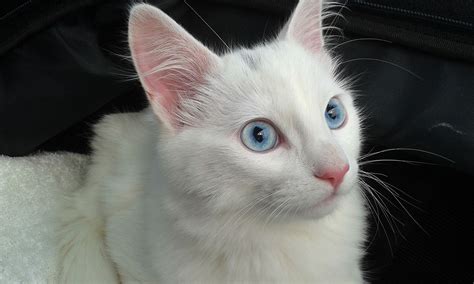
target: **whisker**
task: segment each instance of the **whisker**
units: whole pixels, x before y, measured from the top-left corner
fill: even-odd
[[[395,203],[391,201],[391,200],[381,193],[377,191],[371,186],[367,184],[367,186],[369,186],[377,196],[381,197],[380,198],[385,200],[394,207],[396,208],[396,205]],[[391,217],[401,225],[406,225],[401,220],[397,218],[392,214],[391,213]],[[385,207],[387,210],[388,211],[388,207]],[[397,208],[399,211],[400,209]]]
[[[192,11],[196,16],[200,18],[205,25],[211,30],[226,47],[230,52],[231,49],[226,43],[213,28],[209,25],[197,11],[186,1],[188,0],[183,0],[183,1]]]
[[[336,45],[337,46],[331,47],[331,51],[337,49],[337,48],[346,44],[347,44],[360,41],[376,41],[388,43],[392,43],[392,41],[376,38],[355,38],[357,39],[353,39],[345,41]]]
[[[380,214],[375,214],[375,216],[380,224],[384,233],[386,237],[391,254],[392,255],[393,255],[393,251],[387,231],[379,215]],[[362,188],[364,189],[372,196],[375,203],[373,204],[377,204],[377,200],[372,191],[369,187],[363,186],[368,184],[364,183],[366,182],[361,181]],[[378,213],[378,210],[376,210],[380,207],[374,206],[375,209]]]
[[[407,214],[413,221],[425,234],[429,236],[428,232],[424,229],[418,221],[416,221],[416,220],[412,215],[406,208],[399,199],[395,198],[395,199],[398,203],[405,211]]]
[[[331,22],[329,26],[334,26],[335,23],[338,18],[339,17],[344,19],[345,20],[344,16],[342,15],[342,11],[345,7],[346,8],[348,0],[344,0],[346,1],[343,3],[329,2],[325,2],[327,6],[325,6],[329,9],[332,9],[338,7],[340,7],[339,8],[338,12],[329,13],[329,15],[334,17]]]
[[[413,72],[408,69],[397,64],[389,61],[373,58],[356,58],[354,59],[350,59],[343,62],[340,64],[344,64],[357,61],[361,61],[365,60],[368,61],[372,61],[384,63],[391,65],[400,69],[406,72],[420,80],[423,80],[423,78],[422,78]]]
[[[278,213],[279,214],[276,214],[273,218],[273,220],[276,220],[278,217],[279,216],[284,212],[286,212],[288,208],[292,208],[288,205],[290,204],[288,199],[287,202],[285,204]],[[284,215],[286,215],[285,213]]]
[[[390,225],[393,232],[394,233],[396,233],[394,228],[394,224],[396,228],[398,231],[398,227],[396,227],[396,223],[395,225],[393,221],[394,219],[403,225],[403,223],[398,219],[393,216],[390,212],[387,205],[385,203],[382,198],[386,199],[387,198],[380,193],[376,191],[373,187],[366,183],[365,185],[370,189],[373,194],[373,196],[377,201],[381,207],[383,213]],[[390,216],[390,218],[387,217]],[[378,198],[375,197],[377,196]]]
[[[267,218],[267,220],[265,222],[263,227],[266,227],[267,224],[271,223],[272,220],[274,220],[273,215],[274,214],[278,212],[282,206],[285,206],[288,201],[288,199],[282,202],[271,212]]]
[[[374,163],[387,162],[396,162],[405,163],[413,165],[421,164],[424,165],[437,165],[437,164],[426,162],[416,161],[410,160],[392,159],[378,159],[374,160],[371,160],[359,162],[359,165],[365,165]]]
[[[395,195],[412,206],[420,210],[420,211],[424,211],[421,208],[400,196],[399,192],[416,202],[421,203],[419,200],[406,193],[400,189],[391,184],[387,182],[382,181],[381,179],[373,175],[370,174],[372,173],[363,172],[362,175],[373,180],[383,187],[390,191],[391,191],[391,193]],[[395,189],[399,191],[395,191],[395,190]]]
[[[240,226],[240,223],[245,216],[253,209],[259,204],[264,201],[268,198],[272,196],[272,195],[271,191],[270,193],[266,194],[245,206],[238,211],[229,218],[228,219],[222,226],[220,231],[218,232],[225,232],[229,225],[230,226]],[[226,231],[230,232],[233,230],[228,230]]]
[[[388,176],[388,175],[381,173],[374,172],[370,173],[366,172],[361,170],[362,173],[366,174],[370,174],[377,177],[380,176],[387,178]]]
[[[376,232],[380,223],[383,231],[389,243],[389,247],[392,254],[393,252],[387,230],[381,220],[379,212],[381,211],[392,231],[398,230],[398,235],[406,239],[398,227],[400,225],[405,226],[405,224],[388,210],[387,204],[403,213],[407,215],[409,219],[427,235],[430,235],[417,220],[407,207],[407,205],[413,207],[422,212],[426,212],[415,203],[421,203],[419,200],[397,187],[381,179],[381,177],[387,177],[387,175],[380,173],[372,173],[359,169],[360,177],[369,179],[387,191],[390,195],[383,194],[377,191],[369,184],[362,180],[360,181],[361,187],[370,194],[375,204],[370,203],[370,199],[365,193],[365,197],[368,202],[369,208],[374,216],[374,220],[376,224]],[[415,165],[439,165],[435,163],[390,158],[376,159],[372,159],[382,154],[401,151],[421,153],[435,157],[451,163],[455,163],[454,161],[442,155],[420,149],[400,147],[373,152],[374,147],[366,155],[361,155],[358,160],[360,166],[368,165],[372,164],[393,162],[410,164]],[[376,207],[372,209],[369,207]],[[394,200],[389,196],[391,195]]]
[[[400,200],[401,200],[414,207],[421,211],[425,211],[419,207],[400,196],[401,195],[394,191],[396,187],[390,184],[383,181],[379,178],[366,172],[361,171],[361,176],[372,179],[380,185],[390,193],[398,204],[403,210],[421,230],[428,235],[428,233],[421,225],[413,216]],[[414,200],[420,202],[401,190],[397,188],[399,192],[404,194]],[[362,181],[361,185],[362,184],[366,185],[368,189],[369,188],[374,189],[369,185]],[[380,196],[389,201],[389,199],[380,193]],[[390,202],[395,208],[399,208],[394,203],[390,201]],[[368,190],[372,195],[375,199],[375,196],[372,191]]]
[[[419,149],[411,148],[389,148],[391,149],[387,149],[379,151],[373,153],[369,153],[361,156],[359,159],[361,161],[369,157],[383,153],[391,152],[396,151],[410,151],[423,153],[428,154],[433,156],[438,157],[452,163],[456,163],[454,161],[446,157],[439,154],[434,153],[429,151]]]
[[[366,203],[370,212],[372,214],[370,215],[375,217],[376,212],[374,210],[372,204],[366,194],[364,190],[361,191],[362,195],[363,196],[367,203]],[[369,242],[369,243],[365,249],[364,252],[368,251],[368,250],[372,244],[379,230],[379,222],[378,224],[377,219],[374,218],[374,219],[376,226],[375,231],[372,238]],[[359,182],[361,182],[360,179]]]
[[[390,211],[383,200],[382,199],[386,200],[388,202],[393,206],[396,208],[395,204],[387,197],[374,189],[374,193],[378,196],[380,197],[380,201],[384,204],[385,204],[385,209],[388,216],[390,216],[392,224],[393,224],[397,232],[395,233],[394,231],[394,234],[395,240],[399,234],[403,239],[406,239],[402,232],[398,226],[397,223],[401,225],[401,226],[405,226],[405,223],[403,222],[399,219],[393,214]]]

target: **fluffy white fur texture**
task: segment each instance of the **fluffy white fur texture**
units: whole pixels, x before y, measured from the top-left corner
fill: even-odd
[[[57,266],[55,260],[56,256],[55,225],[55,215],[61,207],[61,200],[57,199],[64,192],[71,192],[79,187],[81,179],[85,173],[88,157],[83,155],[67,153],[43,153],[32,156],[26,157],[13,157],[0,156],[0,283],[45,283],[50,279],[54,279]]]
[[[93,160],[83,187],[67,200],[62,213],[59,254],[59,282],[64,283],[123,283],[146,282],[174,283],[187,282],[210,283],[242,282],[295,283],[359,283],[363,282],[360,266],[365,225],[365,211],[358,184],[358,159],[360,144],[359,117],[345,84],[336,78],[332,60],[323,49],[320,25],[321,3],[317,0],[301,0],[285,29],[275,41],[247,49],[240,49],[218,56],[197,41],[163,12],[149,5],[141,4],[132,8],[129,24],[129,40],[135,66],[152,107],[142,113],[110,115],[97,125]],[[282,143],[272,151],[261,153],[251,152],[240,143],[239,132],[246,122],[257,118],[269,120],[278,130]],[[334,191],[328,183],[312,175],[318,169],[339,167],[346,162],[351,166],[336,194],[328,199]],[[337,97],[347,111],[345,126],[335,130],[330,130],[323,115],[331,97]]]

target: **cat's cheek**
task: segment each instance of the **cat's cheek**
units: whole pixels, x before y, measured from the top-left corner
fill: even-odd
[[[350,160],[350,169],[346,174],[346,175],[340,185],[338,192],[339,195],[343,195],[347,194],[356,188],[357,188],[358,182],[358,177],[359,167],[356,161],[354,160]]]
[[[348,118],[345,123],[346,125],[342,128],[332,131],[332,133],[336,139],[339,145],[344,151],[348,159],[353,160],[357,160],[359,157],[361,141],[360,140],[358,119],[357,117]],[[358,167],[356,162],[354,162],[354,167]]]

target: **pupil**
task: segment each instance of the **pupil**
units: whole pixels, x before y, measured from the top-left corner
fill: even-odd
[[[329,117],[332,119],[336,119],[337,115],[337,112],[334,106],[328,106],[327,112]]]
[[[257,126],[255,127],[254,127],[253,131],[253,135],[256,141],[260,143],[264,140],[264,136],[263,129]]]

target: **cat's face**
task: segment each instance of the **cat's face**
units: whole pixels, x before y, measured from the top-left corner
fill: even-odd
[[[299,4],[287,28],[275,42],[249,50],[245,49],[237,50],[221,57],[214,55],[158,10],[144,5],[131,19],[131,44],[136,66],[154,111],[163,123],[163,127],[159,149],[166,162],[167,175],[177,196],[196,211],[206,214],[249,214],[267,221],[271,218],[311,218],[323,216],[334,209],[342,198],[356,185],[358,168],[357,161],[360,146],[359,119],[350,95],[341,82],[335,79],[333,65],[323,49],[321,35],[315,23],[319,24],[320,2],[307,0]],[[138,42],[137,36],[153,39],[153,31],[139,32],[142,28],[136,24],[155,24],[154,30],[169,36],[168,41],[160,44],[160,40]],[[167,49],[174,45],[175,54]]]

